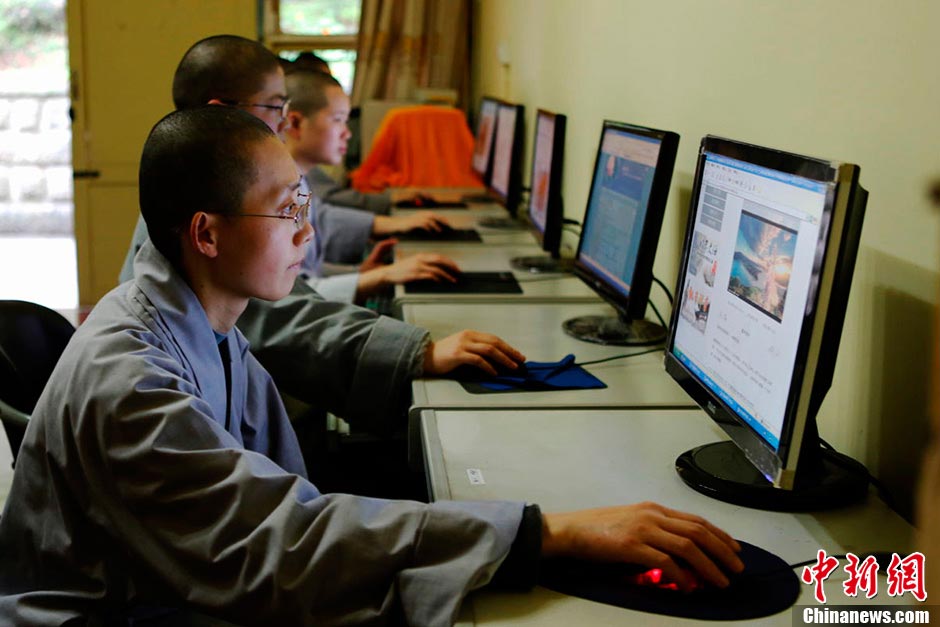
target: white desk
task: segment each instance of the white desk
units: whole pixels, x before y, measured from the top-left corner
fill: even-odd
[[[912,528],[873,495],[863,504],[830,512],[793,514],[758,511],[713,500],[685,486],[674,471],[674,458],[693,446],[726,438],[703,412],[692,410],[591,410],[441,411],[421,411],[422,435],[432,499],[506,499],[538,503],[545,511],[562,511],[652,500],[670,507],[699,514],[738,538],[767,549],[790,563],[813,559],[820,548],[832,555],[851,551],[860,556],[876,550],[896,551],[903,556],[912,551]],[[472,595],[464,605],[460,625],[672,625],[693,623],[684,619],[635,612],[571,597],[539,587],[529,594],[483,592]],[[847,598],[841,589],[845,559],[825,584],[829,604],[910,604],[910,594],[899,599],[887,596],[884,576],[879,577],[879,594],[871,600]],[[746,624],[792,627],[790,610]],[[811,586],[804,586],[797,604],[816,606]],[[471,485],[466,471],[469,467],[481,471],[485,485]]]
[[[408,414],[409,461],[414,466],[420,466],[419,416],[423,409],[449,409],[462,410],[546,408],[693,408],[695,404],[664,370],[662,353],[658,352],[589,366],[585,368],[608,385],[603,389],[504,392],[488,394],[470,394],[457,381],[446,378],[419,378],[412,381],[412,406]],[[613,314],[613,309],[604,303],[520,303],[462,303],[405,305],[402,312],[405,321],[430,331],[432,339],[440,339],[467,328],[497,334],[533,361],[556,361],[570,353],[582,362],[647,350],[648,347],[605,346],[580,341],[565,334],[561,327],[562,322],[576,315]]]
[[[403,285],[395,285],[395,302],[400,305],[417,303],[476,302],[502,303],[531,301],[544,303],[559,302],[600,302],[594,291],[572,274],[538,275],[522,271],[514,271],[509,264],[514,257],[539,255],[543,252],[530,238],[530,242],[526,244],[506,245],[482,245],[469,243],[458,243],[436,244],[433,249],[453,259],[463,271],[504,272],[513,271],[524,292],[519,294],[407,294]],[[396,259],[428,250],[427,243],[403,242],[396,246]]]
[[[420,409],[535,408],[607,408],[650,407],[687,408],[696,406],[689,397],[664,370],[662,352],[590,365],[585,368],[608,385],[606,389],[572,390],[545,392],[508,392],[489,394],[470,394],[456,381],[444,378],[420,378],[412,382],[413,406],[410,415],[415,416]],[[566,319],[579,315],[612,315],[615,310],[603,303],[453,303],[405,305],[402,312],[404,321],[429,330],[433,339],[439,339],[468,328],[496,334],[534,361],[556,361],[570,353],[582,362],[642,351],[649,347],[604,346],[581,341],[566,335],[560,326]]]

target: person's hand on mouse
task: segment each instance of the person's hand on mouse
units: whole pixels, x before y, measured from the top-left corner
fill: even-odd
[[[446,219],[440,215],[430,211],[417,211],[410,215],[404,216],[376,216],[373,222],[372,235],[379,237],[410,231],[416,229],[439,232],[446,228],[452,228]]]
[[[642,503],[633,505],[585,510],[567,513],[543,514],[542,555],[546,557],[565,557],[605,562],[625,562],[662,570],[664,580],[675,582],[681,590],[689,591],[695,588],[697,578],[718,587],[726,587],[730,582],[725,572],[738,573],[745,567],[737,555],[741,547],[730,535],[698,516],[670,509],[655,503]]]
[[[474,366],[491,375],[497,375],[497,367],[507,370],[514,370],[525,361],[525,356],[497,336],[472,330],[465,330],[435,342],[431,342],[425,355],[424,364],[424,374],[430,376],[440,376],[451,372],[458,367],[464,365]]]

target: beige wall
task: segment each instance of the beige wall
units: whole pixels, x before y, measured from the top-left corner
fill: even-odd
[[[871,0],[478,0],[475,4],[474,101],[485,93],[526,104],[529,128],[538,106],[569,115],[564,190],[567,217],[582,218],[601,121],[606,118],[674,130],[682,136],[656,267],[656,275],[674,285],[698,142],[709,133],[815,156],[859,163],[870,196],[859,259],[834,384],[820,414],[820,433],[837,447],[857,457],[908,499],[926,428],[927,380],[940,259],[936,212],[930,208],[925,192],[929,179],[940,175],[940,23],[940,3],[930,0],[879,1]],[[531,153],[531,136],[527,138],[527,160]]]

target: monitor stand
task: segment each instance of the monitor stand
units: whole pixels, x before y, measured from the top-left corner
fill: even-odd
[[[515,230],[519,230],[523,228],[523,226],[519,221],[514,218],[506,218],[487,217],[478,219],[478,226],[497,229]]]
[[[563,328],[566,333],[580,340],[605,345],[638,346],[658,344],[664,342],[666,335],[666,329],[660,325],[643,319],[627,320],[621,317],[592,315],[573,318],[563,322]]]
[[[676,470],[684,482],[697,491],[719,500],[756,509],[776,511],[809,511],[830,509],[851,504],[865,498],[868,490],[868,473],[864,466],[855,460],[839,453],[823,449],[818,444],[817,470],[792,491],[775,487],[758,471],[733,441],[723,441],[700,446],[685,452],[676,459]]]
[[[510,260],[511,267],[515,269],[535,274],[550,273],[566,273],[571,272],[573,265],[573,260],[565,258],[557,258],[547,255],[541,256],[530,256],[516,257]]]

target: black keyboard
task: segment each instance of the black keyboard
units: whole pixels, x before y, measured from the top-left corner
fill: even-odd
[[[460,229],[446,228],[438,232],[421,229],[413,229],[409,231],[394,235],[394,237],[401,241],[424,241],[447,242],[482,242],[482,239],[477,231],[473,229]]]
[[[464,272],[459,275],[456,283],[441,281],[424,280],[407,283],[405,287],[405,294],[489,294],[493,293],[506,294],[521,294],[523,290],[513,274],[509,272]]]
[[[395,202],[395,208],[422,209],[468,209],[467,203],[460,201],[445,201],[439,200],[429,197],[418,197],[414,198]]]

